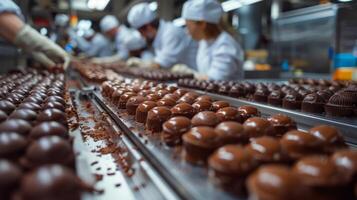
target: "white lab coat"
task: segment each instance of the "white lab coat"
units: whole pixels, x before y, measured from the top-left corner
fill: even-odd
[[[196,62],[195,60],[197,52],[197,42],[193,41],[193,39],[188,34],[184,28],[178,27],[174,25],[170,22],[168,22],[161,20],[156,36],[153,42],[153,46],[155,54],[154,61],[162,66],[162,67],[167,68],[171,67],[176,64],[184,64],[188,66],[193,69],[196,69]]]
[[[115,38],[115,42],[116,56],[119,58],[124,60],[128,58],[129,54],[129,52],[126,46],[124,44],[125,38],[129,33],[130,35],[132,30],[123,25],[122,24],[119,28],[119,30]]]
[[[0,13],[6,12],[10,12],[15,14],[22,18],[23,18],[20,8],[11,0],[0,0]]]
[[[223,31],[215,40],[211,41],[202,40],[199,42],[199,46],[196,60],[199,74],[207,75],[210,79],[217,80],[238,80],[243,78],[243,52],[240,46],[233,38],[233,37],[226,32]]]
[[[109,40],[106,37],[99,33],[96,33],[93,37],[91,41],[89,41],[82,37],[76,37],[75,40],[77,42],[79,49],[81,49],[87,56],[92,57],[103,57],[113,55],[114,50],[111,45]]]

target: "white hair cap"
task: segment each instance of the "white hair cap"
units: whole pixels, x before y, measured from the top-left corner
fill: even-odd
[[[152,22],[157,16],[155,12],[150,7],[148,3],[140,3],[135,5],[130,9],[127,19],[132,28],[133,27],[137,29],[143,26]]]
[[[218,24],[223,13],[223,10],[221,5],[218,1],[214,0],[188,0],[184,5],[182,11],[182,18],[189,20],[200,21],[204,21],[216,24]]]
[[[116,27],[119,27],[119,22],[117,18],[115,16],[111,15],[106,15],[108,16],[103,17],[100,22],[100,28],[102,32],[106,32]]]
[[[128,34],[124,40],[124,46],[130,51],[138,50],[143,48],[146,47],[146,42],[145,40],[138,31],[134,31],[130,34]]]

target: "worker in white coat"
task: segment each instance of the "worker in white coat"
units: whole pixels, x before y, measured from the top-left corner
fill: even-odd
[[[23,22],[21,12],[19,8],[13,1],[9,0],[0,0],[0,36],[5,39],[11,42],[17,46],[23,49],[26,53],[30,54],[39,62],[47,67],[55,67],[56,63],[69,62],[69,56],[63,49],[46,37],[37,32],[37,31],[28,25]]]
[[[103,35],[100,33],[95,32],[94,30],[90,28],[84,32],[83,37],[77,36],[76,34],[72,34],[71,36],[73,40],[77,43],[78,47],[86,56],[91,57],[102,57],[111,56],[112,54],[112,50],[108,47],[111,45],[109,40]]]
[[[159,20],[156,13],[150,9],[149,3],[139,3],[131,8],[128,14],[127,18],[129,23],[133,28],[137,29],[146,40],[148,44],[152,46],[154,50],[155,56],[153,60],[152,66],[155,67],[169,68],[176,64],[184,64],[192,68],[196,68],[196,64],[195,59],[197,51],[197,42],[193,41],[189,35],[184,28],[178,27],[169,22],[163,20]]]
[[[148,61],[153,59],[154,57],[153,52],[151,52],[148,48],[146,41],[140,34],[138,31],[133,31],[132,34],[127,35],[125,39],[124,40],[124,44],[127,48],[129,52],[129,57],[134,57],[139,58],[143,61]]]
[[[239,44],[235,41],[231,35],[230,35],[219,26],[219,22],[223,12],[223,10],[220,3],[215,0],[189,0],[183,5],[182,16],[186,21],[186,25],[192,37],[199,42],[199,46],[196,60],[197,64],[197,68],[201,79],[224,80],[238,80],[243,78],[243,70],[242,66],[243,62],[243,52]]]
[[[128,57],[128,50],[125,46],[124,43],[124,39],[126,35],[130,34],[130,30],[124,25],[121,25],[116,17],[112,15],[108,15],[104,17],[103,17],[100,22],[100,28],[102,33],[110,40],[111,44],[111,45],[107,47],[108,49],[112,51],[112,55],[110,56],[91,60],[96,63],[109,63],[127,59]]]

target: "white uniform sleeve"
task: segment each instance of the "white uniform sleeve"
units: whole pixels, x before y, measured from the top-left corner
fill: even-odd
[[[181,28],[175,27],[176,28],[171,27],[166,30],[165,31],[162,36],[162,48],[159,50],[155,50],[155,56],[154,61],[164,68],[169,68],[178,63],[188,44],[187,37],[185,37],[185,33],[184,32]]]
[[[214,51],[212,55],[211,65],[207,74],[209,78],[209,79],[218,80],[229,80],[242,78],[243,74],[242,65],[242,60],[239,58],[242,56],[238,55],[242,52],[239,52],[231,46],[226,44],[222,44],[216,49]]]
[[[1,0],[0,3],[0,13],[6,12],[10,12],[15,14],[22,18],[23,20],[23,14],[22,16],[20,8],[12,1],[10,0]]]

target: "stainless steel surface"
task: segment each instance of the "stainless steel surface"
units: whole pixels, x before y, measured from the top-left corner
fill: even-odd
[[[354,42],[357,38],[357,20],[357,6],[347,6],[332,4],[325,4],[282,13],[277,20],[273,21],[273,47],[271,50],[273,64],[279,66],[283,60],[288,60],[290,64],[307,72],[328,73],[332,72],[331,63],[329,57],[329,49],[332,48],[335,53],[351,53]]]
[[[147,132],[142,124],[137,123],[133,120],[133,116],[129,116],[122,110],[117,109],[103,98],[99,92],[94,92],[94,97],[97,101],[119,125],[124,132],[131,140],[156,169],[160,174],[180,196],[183,199],[215,199],[236,199],[238,198],[214,186],[208,179],[207,168],[200,166],[195,166],[187,163],[180,158],[182,156],[180,147],[170,148],[161,143],[159,134],[151,134]]]

